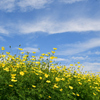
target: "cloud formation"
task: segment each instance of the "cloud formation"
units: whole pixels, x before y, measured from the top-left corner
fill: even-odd
[[[71,20],[70,18],[70,21],[61,22],[49,20],[44,20],[36,22],[30,23],[25,23],[20,25],[19,28],[20,32],[24,34],[32,33],[41,31],[42,32],[46,32],[50,34],[53,34],[67,32],[78,32],[93,31],[100,31],[100,26],[99,28],[100,24],[100,20],[86,19],[81,19]]]
[[[22,0],[18,2],[17,5],[22,9],[27,10],[28,8],[33,9],[40,9],[45,7],[45,4],[47,4],[51,3],[52,0]]]
[[[100,38],[95,38],[91,39],[82,43],[82,42],[77,43],[73,44],[67,44],[58,46],[65,49],[63,50],[62,51],[61,49],[60,54],[57,50],[56,55],[72,55],[80,53],[88,50],[93,48],[100,47]]]
[[[22,11],[24,11],[36,9],[41,9],[47,7],[45,6],[54,2],[54,1],[58,2],[56,1],[66,3],[71,3],[69,4],[81,1],[84,1],[82,0],[0,0],[0,10],[4,10],[8,12],[11,12],[17,9],[18,6],[21,10]]]
[[[60,2],[69,3],[71,4],[72,3],[83,1],[85,0],[60,0]]]
[[[8,12],[10,12],[14,10],[15,4],[15,0],[0,0],[0,10],[4,10]]]
[[[2,26],[0,26],[0,34],[9,34],[9,32]]]
[[[27,52],[31,52],[29,53],[36,52],[40,52],[38,48],[26,47],[22,49],[24,50],[22,51]]]
[[[38,9],[45,8],[45,5],[50,3],[53,1],[51,0],[0,0],[0,10],[5,10],[3,11],[11,12],[17,9],[18,6],[22,11],[25,11],[30,9],[33,10],[34,9]]]

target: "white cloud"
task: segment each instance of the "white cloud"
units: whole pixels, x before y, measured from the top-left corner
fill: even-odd
[[[46,5],[54,2],[56,0],[0,0],[0,10],[4,10],[8,12],[12,12],[14,10],[18,8],[16,7],[20,7],[21,10],[24,11],[30,10],[37,9],[45,8]],[[58,2],[71,3],[69,4],[81,1],[84,1],[82,0],[58,0]]]
[[[84,62],[82,65],[84,66],[83,71],[83,72],[88,71],[90,72],[91,70],[94,74],[96,72],[100,72],[100,63],[96,63]]]
[[[50,34],[54,34],[66,32],[78,32],[93,31],[100,31],[100,26],[99,28],[100,24],[100,20],[86,19],[76,19],[68,21],[61,22],[57,21],[53,21],[48,19],[43,19],[45,20],[41,20],[37,22],[30,23],[26,23],[19,25],[19,29],[21,33],[26,34],[37,32],[41,31],[42,32],[46,32]]]
[[[0,36],[0,40],[5,41],[5,39],[4,38]]]
[[[66,61],[66,62],[70,60],[62,58],[56,58],[58,59],[54,59],[54,61]]]
[[[4,27],[0,26],[0,35],[1,33],[4,34],[8,34],[9,33]]]
[[[10,12],[14,10],[15,4],[14,5],[15,1],[16,0],[0,0],[0,10],[7,10],[5,11]]]
[[[95,54],[100,55],[100,51],[96,51]]]
[[[17,3],[19,7],[23,10],[27,10],[28,8],[31,9],[40,9],[45,7],[45,4],[48,4],[52,2],[52,0],[22,0]]]
[[[60,2],[69,3],[71,4],[72,3],[83,1],[85,0],[59,0]]]
[[[18,0],[20,1],[16,0],[0,0],[0,10],[4,10],[8,12],[12,12],[14,10],[18,8],[16,7],[20,7],[21,10],[24,11],[31,9],[31,10],[34,9],[38,9],[45,8],[45,4],[48,4],[52,2],[52,0]]]
[[[74,57],[73,55],[72,59],[77,60],[86,60],[84,59],[88,58],[88,56],[84,57]]]
[[[26,47],[22,49],[24,50],[22,51],[31,52],[29,53],[36,52],[40,52],[38,49],[38,48]]]
[[[81,42],[73,44],[69,44],[61,45],[60,44],[59,49],[60,47],[64,49],[65,50],[63,50],[59,52],[57,50],[56,55],[72,55],[83,52],[96,47],[100,47],[100,38],[94,38],[92,39],[91,39],[82,43]]]

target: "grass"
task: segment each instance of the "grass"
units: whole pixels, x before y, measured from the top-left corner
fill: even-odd
[[[6,49],[3,47],[1,48],[2,52],[0,55],[0,100],[100,100],[100,79],[99,75],[100,74],[96,75],[93,73],[89,73],[85,72],[84,75],[80,70],[80,68],[85,67],[81,65],[79,61],[76,65],[70,64],[70,67],[68,68],[65,66],[57,65],[57,63],[55,63],[54,64],[53,59],[56,59],[58,57],[54,57],[55,50],[58,48],[54,48],[53,47],[54,51],[49,52],[46,54],[43,53],[37,60],[37,57],[35,55],[36,52],[31,52],[33,53],[32,57],[29,57],[29,52],[25,53],[26,52],[20,52],[20,55],[11,55],[10,52],[5,52],[4,50]],[[19,51],[22,51],[23,49],[18,47]],[[75,65],[78,68],[76,69],[75,70]]]

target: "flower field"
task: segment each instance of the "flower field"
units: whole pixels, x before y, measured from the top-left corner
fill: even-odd
[[[54,63],[54,59],[57,59],[57,57],[54,57],[54,54],[57,49],[58,48],[53,48],[53,51],[49,52],[46,54],[41,54],[37,60],[37,57],[35,55],[36,52],[33,51],[31,57],[29,57],[29,52],[24,53],[22,48],[18,48],[20,54],[18,55],[11,55],[10,52],[6,52],[4,47],[1,47],[0,62],[0,100],[100,100],[100,78],[99,74],[97,75],[93,74],[95,73],[90,73],[84,72],[84,75],[80,70],[80,68],[85,67],[81,65],[80,62],[77,62],[77,64],[70,64],[70,67],[65,66],[57,65],[57,63]],[[74,68],[77,67],[77,69]]]

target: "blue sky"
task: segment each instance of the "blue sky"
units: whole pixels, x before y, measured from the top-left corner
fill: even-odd
[[[4,46],[6,48],[5,51],[10,51],[9,46],[11,46],[14,53],[16,53],[18,47],[21,43],[21,48],[23,48],[23,51],[27,51],[31,52],[33,51],[37,52],[37,56],[38,56],[42,53],[46,53],[52,51],[54,47],[58,49],[57,50],[55,54],[58,58],[56,61],[61,62],[63,66],[64,65],[69,66],[69,64],[73,64],[79,62],[84,66],[84,71],[100,72],[100,1],[98,0],[0,0],[0,47]],[[40,52],[39,50],[38,48],[40,48]]]

